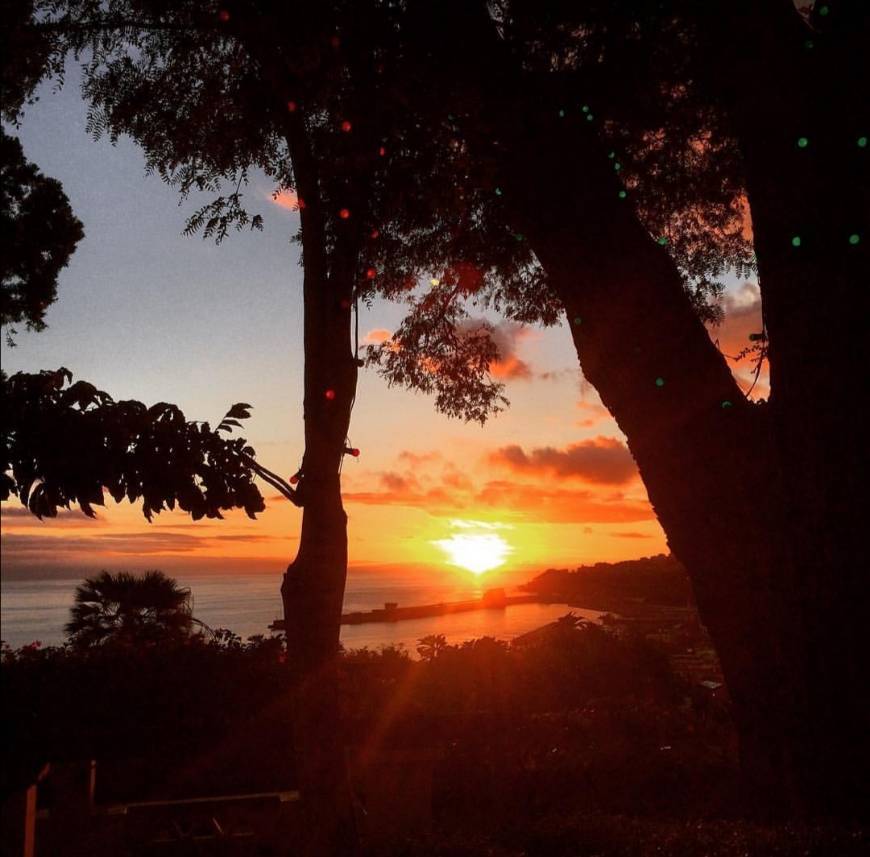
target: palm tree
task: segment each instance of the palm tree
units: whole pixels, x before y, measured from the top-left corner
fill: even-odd
[[[190,635],[194,625],[203,625],[191,616],[190,589],[180,587],[176,581],[158,570],[150,570],[139,576],[124,572],[113,574],[106,571],[86,580],[76,588],[74,605],[71,609],[71,620],[64,628],[74,646],[85,648],[113,641],[137,643],[184,639]]]

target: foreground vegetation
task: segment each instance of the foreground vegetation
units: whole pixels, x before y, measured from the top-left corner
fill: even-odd
[[[371,853],[453,855],[790,854],[857,854],[867,843],[859,832],[844,829],[765,827],[737,820],[745,811],[737,785],[736,745],[726,704],[673,673],[663,652],[647,641],[569,617],[510,645],[486,637],[453,647],[437,636],[420,640],[418,661],[398,647],[342,653],[340,675],[344,740],[352,770],[414,756],[430,760],[432,831],[405,831],[390,842],[370,844]],[[46,761],[98,759],[97,803],[288,789],[295,785],[294,761],[286,731],[294,713],[283,641],[257,637],[244,642],[226,630],[213,635],[132,644],[123,637],[85,649],[77,646],[4,648],[2,662],[5,758],[4,795],[27,780]],[[366,806],[365,775],[355,783],[357,799]]]

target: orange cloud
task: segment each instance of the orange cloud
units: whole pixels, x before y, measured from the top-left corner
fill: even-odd
[[[518,444],[503,447],[490,455],[489,460],[515,472],[547,474],[561,478],[579,478],[591,483],[604,484],[623,484],[637,477],[636,465],[627,447],[621,442],[611,438],[598,437],[571,445],[562,450],[551,447],[534,448],[528,455]]]
[[[746,282],[740,288],[726,293],[723,297],[721,303],[724,314],[723,322],[717,326],[708,325],[708,333],[728,361],[733,373],[743,389],[748,390],[754,378],[754,365],[751,356],[736,359],[741,352],[752,344],[749,335],[761,332],[763,327],[761,293],[756,283]],[[765,397],[769,390],[768,367],[764,367],[758,382],[753,391],[753,398]]]
[[[371,345],[378,345],[390,339],[392,335],[391,331],[383,328],[376,328],[368,331],[364,336],[361,341],[362,344]]]
[[[289,189],[285,189],[271,195],[272,201],[277,205],[288,210],[296,211],[299,207],[299,198],[295,191]]]

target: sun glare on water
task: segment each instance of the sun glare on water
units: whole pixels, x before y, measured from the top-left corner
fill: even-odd
[[[433,542],[446,553],[451,563],[479,575],[504,564],[511,549],[510,545],[499,535],[489,533],[485,534],[456,534],[447,539],[443,539]]]

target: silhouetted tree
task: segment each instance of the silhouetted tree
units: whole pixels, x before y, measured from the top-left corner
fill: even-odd
[[[827,3],[802,20],[791,2],[766,3],[546,4],[505,3],[498,7],[498,31],[485,3],[418,3],[418,44],[451,45],[459,32],[474,52],[452,51],[450,62],[431,62],[424,74],[444,85],[420,90],[441,97],[444,111],[467,100],[463,138],[474,159],[490,163],[508,223],[528,242],[547,275],[547,286],[565,309],[583,371],[623,430],[672,549],[691,575],[701,615],[717,646],[733,699],[745,771],[759,803],[780,803],[796,811],[850,812],[860,808],[867,747],[861,736],[868,716],[866,665],[861,658],[860,614],[865,584],[857,570],[862,554],[859,503],[863,444],[852,393],[867,370],[866,338],[853,308],[861,284],[867,281],[867,135],[853,107],[867,22],[857,3]],[[763,352],[770,359],[771,399],[757,406],[747,401],[703,326],[687,284],[693,243],[714,263],[745,260],[734,227],[735,204],[744,193],[749,205],[763,302]],[[397,349],[390,356],[396,381],[416,383]]]
[[[191,515],[193,519],[222,517],[221,510],[242,508],[252,519],[265,505],[253,478],[258,474],[276,487],[280,485],[254,460],[254,451],[244,439],[225,436],[249,414],[247,404],[235,404],[215,430],[206,423],[188,422],[178,407],[161,402],[149,408],[134,400],[116,402],[108,394],[83,381],[74,382],[68,369],[34,374],[22,373],[0,378],[2,456],[0,480],[0,501],[15,495],[38,517],[56,517],[58,509],[76,502],[85,514],[94,517],[93,505],[104,506],[106,492],[117,502],[141,500],[143,514],[150,520],[155,513],[177,507]]]
[[[85,648],[112,642],[134,645],[182,639],[189,636],[199,622],[192,615],[189,589],[180,587],[177,582],[157,569],[139,575],[123,572],[113,574],[106,571],[86,580],[76,587],[70,621],[64,628],[74,647]]]
[[[82,225],[74,215],[59,181],[42,175],[35,165],[26,160],[19,141],[0,128],[0,245],[3,249],[0,265],[0,323],[4,326],[25,322],[27,329],[40,330],[44,328],[44,311],[56,298],[57,278],[61,269],[66,266],[77,244],[84,236]],[[6,329],[7,343],[13,344],[14,329]]]
[[[422,660],[429,662],[434,660],[447,650],[448,646],[446,638],[443,634],[426,635],[419,640],[416,650]]]

